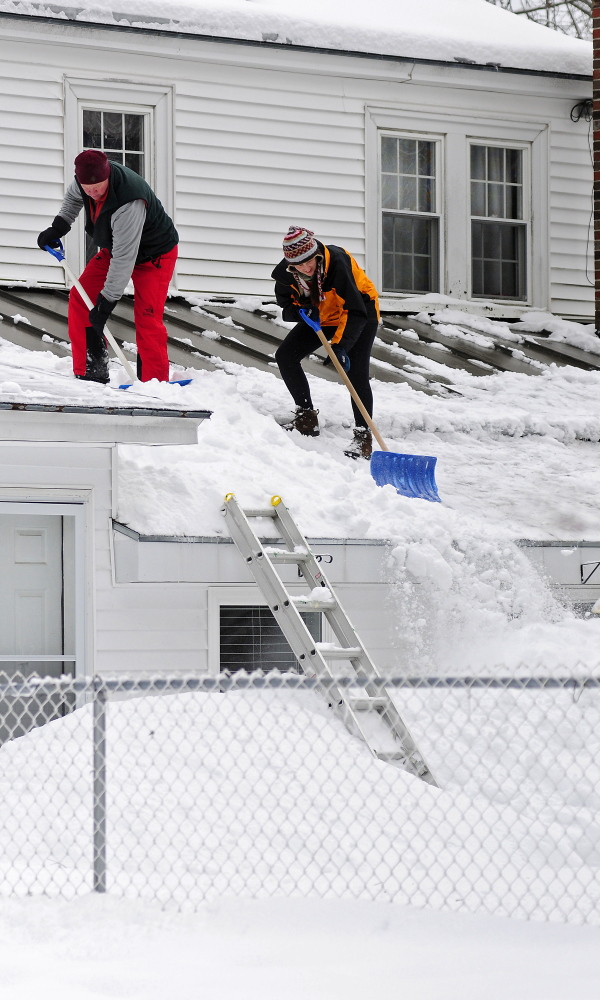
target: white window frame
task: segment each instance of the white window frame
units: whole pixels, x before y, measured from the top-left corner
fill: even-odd
[[[86,641],[87,601],[86,558],[86,542],[87,524],[86,503],[82,501],[62,503],[52,499],[45,500],[5,500],[0,493],[0,513],[27,516],[68,516],[74,518],[74,620],[75,648],[60,657],[44,654],[36,658],[45,661],[53,660],[75,662],[75,677],[81,677],[87,674]],[[2,668],[2,661],[14,660],[15,656],[0,656],[0,671]],[[36,657],[29,657],[33,661]]]
[[[470,264],[468,278],[468,296],[476,301],[487,300],[488,297],[481,295],[474,296],[472,280],[472,221],[482,221],[512,223],[524,225],[526,236],[526,248],[524,264],[525,270],[525,285],[526,293],[524,297],[519,299],[504,297],[492,300],[500,303],[520,305],[526,304],[530,299],[530,287],[533,275],[531,251],[532,237],[532,197],[531,144],[517,141],[508,143],[502,140],[481,139],[472,135],[468,140],[469,200],[469,210],[470,222],[468,232],[468,254]],[[522,151],[522,219],[507,220],[503,219],[495,220],[490,217],[471,216],[471,146],[482,146],[506,149],[517,149]]]
[[[444,223],[441,240],[444,264],[440,277],[440,293],[471,301],[472,272],[471,257],[470,146],[474,143],[528,149],[529,165],[528,200],[529,205],[528,276],[527,298],[521,300],[476,298],[474,302],[491,301],[506,309],[508,305],[548,309],[550,290],[549,206],[549,121],[533,121],[516,113],[509,120],[505,114],[490,112],[483,116],[439,108],[410,107],[400,108],[395,104],[366,107],[366,150],[365,173],[366,195],[366,269],[378,288],[382,289],[382,265],[380,139],[382,132],[418,137],[440,137],[443,141],[443,181],[446,194],[442,203]],[[408,293],[387,293],[381,295],[388,307],[414,297]]]
[[[381,186],[382,170],[382,137],[386,136],[431,142],[435,145],[435,199],[436,211],[431,213],[401,210],[389,214],[412,216],[420,218],[438,218],[437,277],[438,292],[442,291],[445,270],[444,207],[444,163],[443,136],[427,132],[420,132],[401,130],[392,130],[383,128],[379,130],[378,149],[378,167],[380,211],[379,218],[379,249],[380,262],[379,282],[376,286],[385,297],[399,295],[411,297],[412,295],[427,294],[420,292],[405,293],[399,292],[383,292],[383,229],[382,218],[385,211],[382,204]]]
[[[110,110],[145,114],[148,127],[146,149],[145,178],[153,189],[170,217],[174,219],[174,143],[173,88],[130,81],[117,81],[100,78],[85,80],[65,77],[64,84],[65,106],[65,191],[73,179],[73,161],[81,149],[83,109]],[[77,274],[85,267],[85,243],[82,213],[66,241],[67,262]]]

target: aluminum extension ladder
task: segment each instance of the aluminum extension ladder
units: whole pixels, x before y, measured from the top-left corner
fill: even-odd
[[[242,510],[232,493],[226,495],[222,513],[227,519],[229,531],[303,671],[310,676],[327,678],[327,696],[351,733],[363,739],[376,758],[396,764],[433,786],[437,783],[387,690],[375,666],[342,608],[308,544],[281,498],[275,495],[266,509]],[[316,643],[299,611],[321,611],[335,635],[338,644]],[[296,564],[311,592],[308,596],[294,597],[289,594],[275,567],[279,563]],[[253,518],[271,518],[285,544],[262,544],[250,523]],[[328,661],[349,661],[357,681],[357,686],[335,686],[335,676]],[[325,588],[322,599],[314,591]]]

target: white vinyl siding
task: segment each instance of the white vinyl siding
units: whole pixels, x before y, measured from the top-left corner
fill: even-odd
[[[157,102],[171,102],[155,140],[156,192],[174,218],[181,240],[176,287],[184,292],[272,295],[271,270],[279,260],[282,235],[293,222],[310,226],[322,240],[345,246],[376,281],[381,243],[371,233],[378,216],[376,165],[371,173],[368,137],[370,109],[376,107],[396,118],[388,127],[420,132],[435,120],[434,132],[443,136],[453,117],[461,117],[468,138],[506,143],[533,142],[537,150],[531,164],[533,206],[532,275],[537,283],[527,304],[583,317],[591,315],[591,288],[585,282],[585,255],[592,179],[585,122],[571,123],[568,111],[592,87],[585,82],[384,61],[148,35],[65,24],[54,28],[23,19],[3,19],[0,46],[0,172],[6,183],[1,194],[0,281],[19,279],[63,284],[62,270],[35,247],[36,235],[57,213],[76,149],[72,134],[62,134],[63,79],[80,81],[101,100],[100,87],[112,90],[112,102],[152,104],[143,94],[154,90]],[[447,203],[447,224],[468,229],[468,210],[459,219],[451,181],[455,165],[464,154],[459,133],[450,127],[445,140],[444,189],[452,191]],[[469,293],[469,260],[456,261],[449,246],[439,291],[465,298]],[[67,237],[67,247],[73,245],[77,234]],[[458,193],[466,207],[466,189]]]

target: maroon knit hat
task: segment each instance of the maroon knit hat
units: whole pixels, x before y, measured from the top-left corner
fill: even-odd
[[[98,183],[108,178],[110,174],[110,162],[102,150],[93,149],[82,151],[74,160],[75,170],[75,176],[80,183],[85,185]]]
[[[298,226],[291,226],[283,240],[283,250],[286,260],[293,264],[300,263],[309,259],[318,251],[318,244],[312,231]]]

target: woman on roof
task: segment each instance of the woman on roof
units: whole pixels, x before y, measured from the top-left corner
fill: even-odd
[[[319,320],[324,333],[349,377],[369,415],[373,413],[373,398],[369,380],[369,361],[373,343],[380,319],[377,292],[371,281],[347,251],[340,247],[320,243],[310,230],[292,225],[283,241],[284,258],[273,271],[276,299],[283,312],[284,321],[298,321],[275,353],[275,357],[282,377],[296,404],[295,414],[281,423],[288,430],[296,430],[307,436],[319,436],[318,411],[314,408],[307,379],[300,362],[321,346],[317,335],[299,316],[299,309],[305,309],[313,320]],[[355,423],[354,438],[345,454],[353,458],[370,458],[372,450],[371,432],[356,405],[352,400]]]

